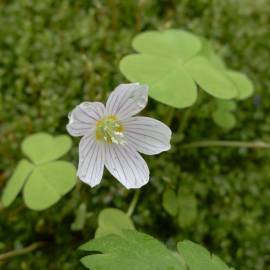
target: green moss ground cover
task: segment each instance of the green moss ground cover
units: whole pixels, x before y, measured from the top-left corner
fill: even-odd
[[[234,129],[227,131],[216,126],[212,120],[210,110],[213,100],[205,95],[202,102],[193,108],[186,126],[179,126],[183,119],[183,111],[175,110],[172,118],[168,117],[171,108],[151,100],[144,114],[154,116],[168,123],[175,132],[183,129],[184,137],[180,144],[175,136],[172,151],[154,158],[147,158],[152,174],[151,182],[142,189],[138,206],[133,217],[135,224],[139,230],[153,235],[166,242],[170,247],[175,248],[176,242],[187,238],[202,244],[239,270],[265,270],[270,263],[270,220],[269,216],[270,176],[270,152],[266,150],[217,148],[191,149],[181,148],[181,144],[203,139],[254,140],[270,141],[270,79],[269,75],[270,51],[270,34],[269,29],[270,9],[269,0],[220,1],[216,0],[171,1],[55,1],[51,0],[35,1],[23,0],[13,1],[1,0],[0,6],[0,189],[2,189],[22,155],[18,149],[23,138],[32,133],[42,131],[57,134],[65,133],[68,112],[83,100],[103,100],[114,87],[124,80],[118,68],[119,59],[131,52],[131,38],[142,30],[174,28],[186,29],[209,38],[220,52],[230,67],[245,72],[254,82],[256,91],[254,97],[238,103],[236,112],[237,124]],[[132,191],[127,191],[107,174],[99,188],[91,189],[81,183],[55,206],[43,212],[33,212],[24,207],[20,198],[8,209],[0,210],[0,253],[39,241],[47,243],[43,248],[23,256],[14,258],[0,267],[4,269],[43,269],[58,270],[83,269],[79,261],[82,253],[76,248],[93,236],[97,225],[97,216],[100,210],[109,206],[126,210],[133,195]],[[177,220],[166,213],[161,205],[162,195],[166,188],[180,188],[196,196],[198,207],[196,219],[191,226],[179,226]],[[74,221],[76,209],[84,202],[89,213],[84,228],[79,231],[72,231],[70,225]],[[74,140],[74,146],[67,158],[77,163],[77,140]]]

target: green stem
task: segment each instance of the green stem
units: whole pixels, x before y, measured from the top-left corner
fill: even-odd
[[[198,141],[185,144],[183,144],[182,143],[181,148],[193,148],[212,147],[222,147],[247,148],[262,148],[266,149],[270,148],[270,143],[260,142],[254,142],[234,141],[230,141],[214,140],[210,141],[204,140],[206,141]]]
[[[140,192],[140,189],[137,189],[135,192],[131,202],[127,211],[127,215],[130,217],[131,217],[134,211],[138,201]]]
[[[31,252],[45,245],[45,242],[36,242],[24,248],[23,248],[16,250],[11,251],[6,253],[0,254],[0,261],[3,261],[10,258],[17,256],[26,254]]]
[[[192,107],[190,107],[190,108],[186,110],[183,114],[182,119],[181,117],[181,122],[178,129],[178,133],[180,134],[184,134],[184,131],[187,126],[187,124],[192,112]]]
[[[200,88],[198,91],[198,96],[196,101],[195,104],[194,104],[183,112],[183,114],[180,120],[180,124],[177,133],[182,136],[182,141],[184,138],[184,132],[187,126],[192,114],[194,111],[198,106],[199,105],[203,103],[205,97],[204,93]]]
[[[165,122],[168,126],[170,126],[172,122],[175,111],[176,110],[172,107],[169,107],[167,115]]]

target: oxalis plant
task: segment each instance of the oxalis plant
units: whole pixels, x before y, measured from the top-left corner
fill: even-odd
[[[261,142],[206,140],[191,142],[184,142],[183,131],[187,125],[194,106],[199,106],[213,97],[209,106],[209,111],[215,124],[228,130],[234,127],[237,121],[235,114],[237,107],[237,101],[250,97],[253,92],[253,85],[247,76],[228,67],[206,39],[185,31],[172,29],[164,31],[147,31],[136,36],[132,42],[135,53],[124,57],[120,63],[120,70],[130,83],[119,84],[109,96],[105,105],[95,101],[85,101],[75,107],[68,116],[67,132],[74,137],[81,137],[78,147],[79,158],[77,177],[84,183],[93,188],[101,182],[105,167],[126,189],[137,189],[127,212],[112,208],[103,209],[98,215],[98,225],[94,238],[78,248],[86,252],[81,261],[86,268],[100,270],[220,270],[231,269],[220,259],[199,245],[187,240],[178,243],[175,251],[170,250],[163,244],[149,235],[137,231],[132,219],[132,215],[139,200],[139,188],[148,183],[150,175],[149,169],[141,154],[154,155],[170,150],[172,133],[169,126],[177,109],[185,109],[179,129],[173,135],[173,143],[180,143],[182,148],[209,147],[239,147],[270,148],[269,144]],[[22,143],[22,151],[24,155],[7,184],[2,196],[2,205],[7,208],[21,192],[26,206],[33,210],[44,210],[56,203],[76,185],[76,168],[71,162],[61,159],[71,148],[71,138],[66,135],[54,136],[42,132],[28,136]],[[196,216],[197,202],[194,196],[180,187],[179,191],[171,189],[164,192],[162,204],[165,210],[172,216],[178,216],[181,226],[190,226]],[[168,115],[165,124],[158,120],[138,115],[147,105],[148,95],[157,101],[168,105]],[[83,227],[85,220],[81,217],[86,215],[87,209],[82,203],[77,210],[77,217],[71,227],[74,231]],[[0,254],[0,260],[31,251],[42,246],[36,245],[12,253]]]

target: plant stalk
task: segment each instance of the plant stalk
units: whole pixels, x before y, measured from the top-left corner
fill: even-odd
[[[135,192],[131,202],[127,211],[127,216],[131,217],[134,211],[138,201],[140,193],[140,189],[137,189]]]
[[[23,248],[16,250],[10,251],[6,253],[0,254],[0,261],[3,261],[13,257],[26,254],[31,252],[35,250],[40,248],[45,245],[45,242],[36,242],[24,248]]]
[[[270,148],[270,143],[268,143],[257,141],[252,142],[238,141],[233,141],[213,140],[208,140],[210,141],[205,140],[203,141],[197,141],[181,145],[181,148],[194,148],[213,147],[225,147],[244,148],[261,148],[266,149]]]

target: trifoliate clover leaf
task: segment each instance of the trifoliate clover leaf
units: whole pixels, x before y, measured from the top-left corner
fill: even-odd
[[[40,164],[46,162],[55,160],[59,158],[68,152],[71,147],[72,143],[70,137],[63,135],[58,136],[54,137],[49,134],[45,133],[37,133],[27,137],[22,143],[22,149],[26,156],[27,156],[36,164]]]
[[[48,134],[44,133],[38,133],[28,137],[23,141],[22,146],[23,151],[32,161],[32,163],[24,159],[20,161],[16,168],[3,193],[2,202],[5,207],[9,206],[14,200],[23,188],[23,197],[25,202],[28,207],[34,210],[42,210],[47,208],[56,203],[59,199],[73,188],[76,183],[76,170],[73,164],[66,161],[54,161],[59,157],[65,154],[71,148],[71,141],[69,137],[65,135],[59,136],[55,138]]]
[[[197,85],[214,97],[225,99],[231,99],[237,96],[238,93],[235,85],[228,76],[214,66],[210,60],[199,53],[202,47],[201,39],[190,33],[179,30],[167,30],[162,32],[152,31],[142,33],[135,37],[132,44],[134,48],[139,53],[130,55],[123,58],[120,63],[120,70],[129,81],[144,83],[149,85],[149,95],[153,98],[168,105],[179,108],[189,107],[196,101],[197,95]]]
[[[122,230],[124,229],[135,230],[135,227],[132,221],[129,216],[125,213],[118,209],[112,208],[107,208],[103,210],[102,210],[98,218],[98,227],[96,231],[95,237],[99,237],[104,236],[110,234],[121,234]]]
[[[234,127],[236,123],[236,119],[234,113],[232,112],[234,112],[236,108],[236,104],[235,101],[229,101],[221,100],[217,100],[216,105],[216,107],[212,115],[212,117],[215,123],[219,126],[225,129],[230,129]]]
[[[188,270],[233,270],[233,268],[229,268],[220,258],[213,254],[210,254],[206,249],[199,245],[190,241],[185,240],[185,241],[180,242],[177,247],[180,254],[183,258],[188,268]]]
[[[83,245],[80,249],[92,252],[98,252],[98,254],[89,255],[81,259],[82,264],[89,269],[104,270],[154,270],[183,270],[185,269],[180,259],[176,256],[161,243],[150,236],[136,231],[128,230],[124,230],[120,235],[112,234],[97,238]]]

